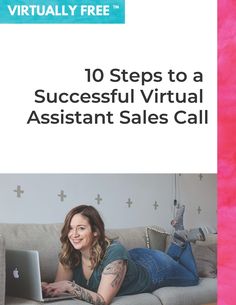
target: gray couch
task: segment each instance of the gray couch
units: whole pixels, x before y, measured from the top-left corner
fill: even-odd
[[[60,248],[59,236],[62,224],[0,224],[0,305],[35,305],[39,302],[7,296],[5,296],[5,249],[33,249],[39,251],[40,258],[42,281],[53,281],[57,267],[57,259]],[[215,276],[211,276],[214,272],[210,273],[210,277],[202,271],[204,277],[201,278],[199,285],[190,287],[167,287],[161,288],[151,293],[146,293],[128,296],[115,297],[112,304],[117,305],[128,305],[132,304],[139,305],[196,305],[215,302],[217,293],[217,284]],[[128,249],[136,247],[146,247],[146,228],[142,227],[137,228],[123,229],[117,229],[107,230],[107,236],[114,238],[118,238],[123,245]],[[208,235],[206,243],[195,246],[196,250],[199,248],[208,249],[207,245],[216,245],[216,235]],[[55,305],[70,305],[74,304],[83,305],[89,305],[86,302],[78,300],[65,300],[51,303]],[[169,240],[165,233],[161,235],[162,242],[157,244],[161,247],[167,247]],[[154,247],[155,241],[149,239],[150,246]],[[196,255],[203,254],[196,251]]]

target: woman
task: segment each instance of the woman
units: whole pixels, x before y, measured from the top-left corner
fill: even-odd
[[[198,284],[198,277],[196,268],[189,241],[200,240],[205,240],[203,232],[199,229],[195,229],[190,232],[184,231],[176,231],[172,242],[167,253],[161,251],[142,248],[133,249],[128,251],[119,243],[108,239],[105,235],[104,223],[98,212],[94,207],[86,205],[81,205],[74,208],[67,214],[61,234],[62,249],[59,258],[59,263],[55,281],[56,282],[48,284],[43,282],[43,290],[46,295],[56,296],[66,292],[73,294],[77,298],[98,305],[106,305],[110,304],[114,296],[150,292],[160,287],[167,286],[188,286]]]

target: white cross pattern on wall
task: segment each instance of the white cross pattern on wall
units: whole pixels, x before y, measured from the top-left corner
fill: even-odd
[[[66,199],[67,195],[66,196],[63,190],[61,190],[61,191],[58,195],[59,198],[60,196],[60,201],[63,202],[64,200],[65,197]]]
[[[16,190],[12,190],[17,193],[17,198],[21,198],[21,194],[25,193],[24,192],[24,190],[21,190],[21,186],[19,185],[18,184]]]

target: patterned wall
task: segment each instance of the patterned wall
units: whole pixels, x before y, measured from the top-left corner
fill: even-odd
[[[66,213],[77,204],[85,203],[94,205],[101,213],[107,228],[113,228],[157,224],[168,230],[171,230],[170,221],[175,213],[174,198],[180,204],[186,204],[185,221],[186,227],[205,225],[216,229],[216,174],[178,174],[174,175],[168,174],[59,174],[1,174],[0,179],[0,222],[23,223],[41,223],[62,222]]]

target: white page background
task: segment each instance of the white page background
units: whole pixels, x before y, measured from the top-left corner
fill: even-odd
[[[0,81],[1,85],[0,96],[1,109],[0,114],[1,148],[0,169],[1,173],[85,173],[132,172],[167,173],[178,172],[185,173],[202,172],[215,173],[217,161],[217,130],[216,61],[217,44],[216,19],[216,1],[191,0],[145,1],[126,0],[126,25],[0,25]],[[209,111],[209,123],[205,125],[178,125],[173,123],[150,125],[49,125],[25,124],[32,110],[36,110],[40,113],[65,111],[100,112],[110,110],[117,113],[126,108],[134,112],[141,112],[145,105],[138,102],[129,109],[129,105],[115,104],[38,104],[34,103],[34,91],[41,88],[51,92],[74,91],[108,91],[115,87],[124,91],[134,88],[144,89],[141,85],[134,83],[114,83],[104,82],[91,85],[85,83],[85,68],[101,68],[108,75],[109,70],[115,68],[125,69],[130,72],[135,71],[167,71],[171,69],[178,71],[184,71],[190,75],[195,71],[201,71],[205,77],[202,86],[204,90],[204,105],[198,106]],[[171,113],[182,106],[174,106],[166,103],[165,106],[148,105],[148,113],[166,112]],[[183,83],[175,84],[170,88],[170,83],[163,82],[159,84],[151,83],[144,88],[157,88],[181,90]],[[188,111],[194,107],[190,104],[183,107]],[[192,83],[185,82],[186,91]]]

